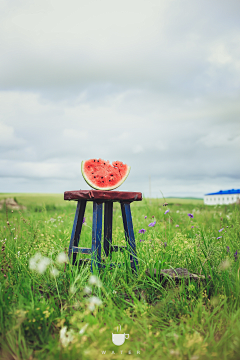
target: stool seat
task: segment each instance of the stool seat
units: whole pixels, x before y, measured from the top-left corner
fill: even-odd
[[[130,266],[136,270],[138,264],[134,234],[130,207],[130,203],[134,201],[142,201],[142,193],[138,192],[106,191],[98,190],[76,190],[64,192],[64,200],[70,200],[77,201],[77,205],[69,248],[69,260],[72,256],[72,260],[75,265],[77,253],[91,254],[91,271],[93,271],[93,267],[100,269],[100,268],[106,266],[101,263],[101,246],[102,224],[102,205],[104,202],[104,250],[107,257],[114,251],[121,251],[128,248],[128,246],[120,246],[112,245],[112,228],[113,206],[113,202],[119,202],[121,205],[122,216],[126,242],[129,246],[130,256]],[[92,247],[88,248],[78,247],[83,221],[87,201],[93,201],[92,245]],[[87,260],[88,259],[81,259],[80,262]]]

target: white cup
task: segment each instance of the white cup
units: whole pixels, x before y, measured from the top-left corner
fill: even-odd
[[[125,341],[125,339],[129,339],[129,334],[113,334],[112,332],[112,341],[115,345],[119,346],[123,344]]]

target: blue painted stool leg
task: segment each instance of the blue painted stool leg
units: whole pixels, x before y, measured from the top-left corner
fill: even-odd
[[[111,253],[112,238],[112,227],[113,209],[113,202],[105,202],[104,207],[104,251],[107,257],[108,255],[109,257],[109,250],[110,252],[110,257],[112,253],[112,251]]]
[[[94,201],[93,204],[93,214],[92,235],[92,246],[91,271],[93,271],[93,266],[97,267],[99,269],[101,265],[101,244],[102,224],[102,204],[98,204],[98,203]]]
[[[121,203],[121,205],[122,215],[124,228],[126,241],[129,243],[130,247],[130,261],[133,261],[133,265],[132,265],[135,271],[138,264],[135,240],[133,228],[131,212],[129,203]]]
[[[85,211],[86,205],[86,201],[84,200],[80,200],[82,201],[78,201],[75,215],[72,232],[70,242],[68,255],[70,260],[72,253],[72,247],[74,246],[78,246],[80,235],[82,227],[83,219]],[[76,258],[76,254],[73,254],[73,263],[75,262]]]

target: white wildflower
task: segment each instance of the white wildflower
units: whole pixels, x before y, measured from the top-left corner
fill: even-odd
[[[111,292],[115,295],[117,292],[118,291],[114,290]]]
[[[67,328],[66,326],[64,327],[60,330],[60,341],[63,347],[67,347],[69,343],[73,341],[74,339],[74,333],[72,329],[68,331],[67,332]]]
[[[57,277],[59,275],[59,271],[55,268],[53,267],[50,272],[50,273],[53,277]]]
[[[70,287],[69,291],[71,294],[75,294],[75,293],[77,289],[75,287],[73,283]]]
[[[92,291],[92,289],[88,286],[87,285],[84,289],[84,291],[86,294],[90,294]]]
[[[99,306],[103,303],[102,302],[98,297],[94,296],[92,296],[92,297],[88,299],[89,305],[88,304],[88,308],[90,311],[94,311],[95,307],[96,306],[94,305]]]
[[[99,278],[98,279],[95,275],[91,275],[89,279],[89,284],[91,285],[95,285],[99,287],[103,286],[102,285],[102,284]]]
[[[20,255],[20,251],[18,251],[18,258]]]
[[[222,270],[227,270],[231,265],[231,263],[228,258],[225,260],[219,265],[219,269]]]
[[[85,324],[81,330],[80,329],[79,334],[81,334],[82,335],[85,331],[87,328],[89,324],[87,324],[89,323]]]
[[[63,252],[62,252],[58,254],[56,260],[59,264],[62,264],[68,262],[68,258],[66,254]]]
[[[36,253],[29,261],[29,268],[32,270],[34,270],[41,274],[43,274],[47,268],[47,267],[51,262],[51,260],[47,257],[43,257],[40,253]]]

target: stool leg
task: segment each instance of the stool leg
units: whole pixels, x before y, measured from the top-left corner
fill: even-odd
[[[132,220],[131,212],[129,203],[121,203],[121,207],[122,213],[123,222],[125,234],[125,238],[128,243],[130,246],[130,259],[131,263],[133,260],[133,267],[135,271],[138,264],[137,256],[136,251],[136,247],[134,235]]]
[[[93,204],[93,214],[92,235],[92,246],[91,271],[93,271],[93,266],[97,267],[99,270],[101,263],[101,244],[102,224],[102,204],[98,204],[98,203],[94,201]]]
[[[105,202],[104,207],[104,251],[107,257],[108,255],[109,257],[109,246],[110,248],[110,257],[112,253],[112,251],[111,253],[112,238],[112,227],[113,209],[113,202]]]
[[[85,200],[82,200],[78,201],[75,215],[72,232],[70,241],[69,250],[68,255],[69,253],[69,259],[71,258],[72,252],[72,247],[75,246],[77,247],[79,242],[80,235],[82,227],[83,219],[85,211],[86,206],[86,202]],[[73,265],[76,259],[76,254],[73,254]]]

